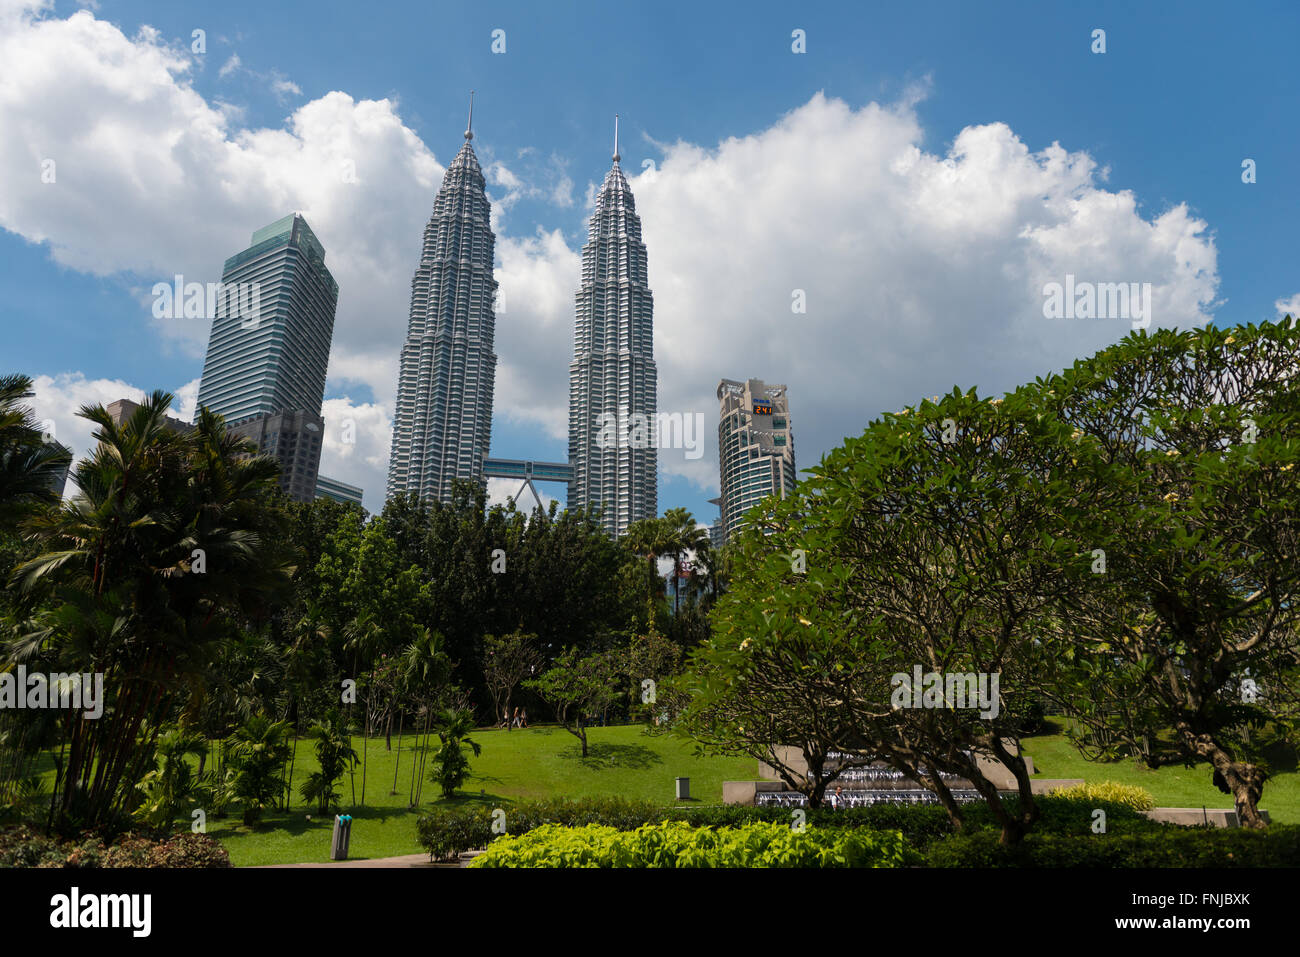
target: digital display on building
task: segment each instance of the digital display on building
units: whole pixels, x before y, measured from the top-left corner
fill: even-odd
[[[773,412],[773,404],[771,400],[761,399],[755,399],[753,403],[753,414],[758,415],[771,415]]]

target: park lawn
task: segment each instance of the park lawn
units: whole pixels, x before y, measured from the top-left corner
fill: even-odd
[[[1064,719],[1056,718],[1049,722],[1050,733],[1022,739],[1022,748],[1033,760],[1037,779],[1081,778],[1093,782],[1109,780],[1143,787],[1151,793],[1158,807],[1233,808],[1232,796],[1220,792],[1212,783],[1212,769],[1205,761],[1190,769],[1179,765],[1165,766],[1152,770],[1130,758],[1109,762],[1093,762],[1085,759],[1063,734]],[[1300,775],[1297,771],[1294,757],[1274,759],[1273,774],[1265,785],[1260,807],[1270,812],[1270,821],[1289,824],[1300,823]]]
[[[385,857],[422,852],[415,833],[417,816],[430,808],[477,802],[503,807],[520,798],[616,796],[673,805],[675,777],[690,777],[691,804],[721,804],[723,780],[754,780],[757,770],[753,758],[697,757],[690,744],[672,736],[647,734],[641,725],[589,728],[589,756],[583,760],[578,739],[559,727],[543,726],[514,730],[476,730],[471,737],[483,748],[480,757],[470,756],[471,773],[455,799],[443,800],[436,785],[425,780],[419,811],[408,808],[412,779],[414,734],[404,734],[399,763],[396,735],[393,752],[386,751],[383,736],[369,739],[363,807],[361,769],[341,780],[342,812],[354,815],[349,857],[353,859]],[[237,805],[224,820],[207,819],[207,833],[226,847],[235,866],[323,861],[328,860],[333,814],[321,817],[314,807],[305,807],[296,791],[316,765],[311,741],[300,738],[294,771],[294,803],[290,812],[267,812],[256,830],[243,827]],[[361,738],[353,738],[353,747],[361,754]],[[398,795],[391,795],[396,772]],[[356,808],[351,796],[355,784]]]

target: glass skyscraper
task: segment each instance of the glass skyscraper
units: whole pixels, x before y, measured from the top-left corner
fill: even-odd
[[[495,321],[494,236],[490,227],[490,207],[485,192],[485,180],[471,145],[472,130],[466,129],[465,142],[446,171],[424,234],[422,254],[413,278],[407,336],[402,349],[387,491],[388,497],[414,493],[425,499],[450,500],[452,483],[459,478],[483,482],[483,465],[489,449],[496,360],[493,350]]]
[[[223,294],[218,297],[197,403],[223,415],[228,423],[241,422],[259,415],[304,411],[319,417],[322,405],[339,287],[324,264],[325,250],[301,215],[291,214],[253,233],[249,248],[226,260],[222,276]]]
[[[568,507],[602,506],[604,526],[613,537],[621,536],[631,522],[657,516],[657,431],[654,426],[657,408],[657,372],[653,354],[653,297],[648,285],[647,256],[633,196],[621,169],[616,130],[613,166],[604,179],[589,226],[589,238],[583,249],[581,290],[577,293],[573,360],[570,365],[569,420],[569,459],[574,473],[568,489]],[[649,426],[638,430],[638,416]]]
[[[275,458],[281,467],[280,487],[292,500],[311,501],[315,496],[324,425],[321,414],[339,287],[324,264],[325,250],[301,215],[291,214],[253,233],[249,247],[225,262],[197,404],[223,416],[231,430],[253,443],[261,454]]]

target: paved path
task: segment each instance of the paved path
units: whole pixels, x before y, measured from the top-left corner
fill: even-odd
[[[375,859],[310,862],[261,866],[260,869],[286,868],[323,868],[327,869],[348,868],[451,868],[465,867],[480,851],[473,851],[462,854],[459,863],[430,863],[428,853],[422,853]]]

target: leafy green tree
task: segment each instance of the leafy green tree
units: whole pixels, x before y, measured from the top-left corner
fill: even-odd
[[[50,485],[70,463],[70,451],[65,447],[45,440],[33,411],[25,402],[33,396],[31,378],[20,375],[0,376],[0,530],[11,527],[37,505],[54,503],[58,499]]]
[[[543,662],[536,636],[516,631],[500,636],[487,635],[484,640],[483,671],[486,685],[492,701],[492,714],[494,721],[503,713],[507,716],[506,729],[510,729],[511,704],[513,695],[520,682],[534,674]]]
[[[613,651],[596,652],[580,658],[576,648],[570,648],[557,659],[553,667],[535,679],[524,682],[524,686],[535,690],[554,710],[557,721],[580,741],[582,758],[588,756],[587,730],[591,720],[619,698],[618,677],[626,671],[618,653]]]
[[[337,807],[340,796],[335,786],[345,772],[355,767],[359,759],[355,750],[350,746],[349,737],[339,718],[338,713],[334,713],[321,720],[315,721],[308,735],[316,741],[315,749],[319,770],[312,773],[301,787],[300,794],[307,802],[316,801],[319,814],[327,814],[331,807]]]
[[[480,745],[469,737],[474,728],[472,713],[462,709],[443,709],[434,718],[433,725],[440,740],[441,745],[431,765],[431,779],[439,784],[444,798],[453,797],[468,775],[470,766],[464,750],[468,747],[476,758],[481,754]]]
[[[207,754],[207,742],[201,733],[179,727],[167,730],[159,736],[156,746],[156,767],[147,773],[137,786],[145,799],[134,812],[136,819],[155,827],[170,831],[174,826],[176,817],[191,803],[203,800],[208,793],[211,775],[197,771],[190,765],[190,759],[199,759]]]
[[[243,803],[243,823],[250,827],[256,826],[266,808],[272,806],[285,787],[284,765],[289,756],[291,727],[287,722],[275,722],[263,715],[253,715],[234,732],[225,786],[227,798]]]
[[[1092,458],[1118,472],[1105,497],[1088,512],[1090,547],[1096,549],[1091,588],[1055,620],[1066,642],[1074,680],[1056,699],[1095,738],[1124,741],[1136,754],[1167,727],[1187,761],[1207,760],[1217,787],[1232,795],[1245,827],[1265,827],[1257,808],[1269,770],[1261,758],[1258,733],[1268,725],[1294,734],[1298,690],[1293,673],[1300,656],[1300,384],[1295,377],[1300,331],[1284,323],[1135,334],[1039,385],[1043,401],[1077,430],[1080,462]]]
[[[70,825],[102,825],[118,821],[140,797],[134,786],[148,769],[153,742],[186,688],[203,684],[217,652],[245,622],[263,619],[289,589],[289,554],[277,544],[275,517],[268,512],[264,493],[275,486],[277,467],[269,459],[247,457],[253,446],[227,431],[221,418],[202,409],[192,433],[172,433],[165,418],[173,397],[157,391],[119,427],[102,406],[84,407],[79,414],[95,423],[97,446],[72,474],[77,495],[30,518],[29,530],[42,552],[13,571],[14,584],[45,609],[34,627],[9,642],[5,659],[56,672],[90,672],[104,675],[105,713],[97,721],[76,710],[66,713],[67,763],[55,786],[60,818]]]

